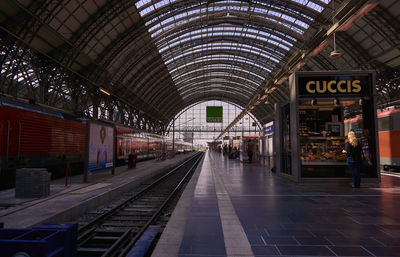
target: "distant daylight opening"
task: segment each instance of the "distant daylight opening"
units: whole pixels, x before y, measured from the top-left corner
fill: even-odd
[[[173,130],[175,134],[175,138],[180,139],[191,143],[195,146],[206,146],[208,142],[212,142],[244,109],[234,104],[216,100],[212,100],[196,104],[178,114],[175,118],[174,129],[172,128],[173,124],[170,124],[169,136],[172,136]],[[230,137],[248,135],[258,135],[261,127],[259,122],[254,117],[252,114],[246,114],[229,132],[224,135]]]

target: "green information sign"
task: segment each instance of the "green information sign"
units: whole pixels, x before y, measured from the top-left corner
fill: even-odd
[[[206,121],[209,123],[222,123],[222,119],[223,107],[221,106],[207,106],[206,109]]]

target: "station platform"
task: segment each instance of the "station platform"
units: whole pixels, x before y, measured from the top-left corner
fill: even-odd
[[[297,184],[268,171],[262,165],[242,163],[217,153],[208,151],[185,190],[164,231],[151,257],[177,256],[181,257],[222,256],[400,256],[400,177],[394,176],[382,175],[382,181],[379,185],[357,188],[340,185],[303,185]]]
[[[170,170],[191,157],[194,153],[176,155],[174,158],[161,161],[151,160],[137,163],[136,169],[129,169],[125,166],[117,167],[113,176],[110,170],[95,174],[90,174],[89,179],[89,183],[83,183],[83,175],[79,175],[71,177],[71,184],[65,188],[65,179],[53,180],[50,186],[50,196],[43,198],[23,199],[19,198],[15,198],[15,189],[11,189],[0,191],[0,223],[4,223],[4,228],[29,228],[47,222],[52,222],[59,223],[68,222],[81,216],[86,212],[106,203],[124,192],[132,190],[146,180],[157,175]]]

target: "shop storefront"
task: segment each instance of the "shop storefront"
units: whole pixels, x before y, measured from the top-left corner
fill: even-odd
[[[361,171],[364,182],[379,182],[380,178],[379,169],[379,158],[378,154],[375,88],[375,76],[373,72],[367,71],[352,71],[350,72],[298,72],[292,75],[289,80],[290,92],[290,102],[276,106],[276,123],[275,130],[277,153],[276,164],[278,172],[298,182],[317,181],[343,181],[350,180],[352,176],[346,161],[346,154],[342,152],[345,147],[346,136],[350,129],[354,131],[361,142],[364,154]],[[359,121],[357,126],[349,126],[349,121],[357,117]]]
[[[269,169],[273,168],[273,139],[274,127],[273,122],[269,122],[263,126],[262,133],[262,134],[259,139],[259,147],[260,163],[265,166]]]

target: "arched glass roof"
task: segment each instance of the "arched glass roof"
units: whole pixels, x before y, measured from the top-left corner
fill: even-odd
[[[400,53],[398,46],[400,42],[399,21],[399,1],[361,0],[357,1],[339,0],[207,0],[120,0],[116,1],[94,0],[61,0],[57,1],[13,0],[0,5],[0,66],[0,91],[21,97],[34,97],[53,105],[82,110],[96,103],[99,96],[112,109],[122,113],[133,110],[135,117],[143,124],[143,118],[151,121],[153,127],[169,123],[181,110],[194,103],[209,100],[229,101],[244,107],[244,112],[251,112],[258,119],[267,122],[273,117],[273,104],[288,100],[288,76],[298,70],[377,70],[377,91],[382,101],[393,102],[400,98],[397,82]],[[333,33],[339,50],[344,53],[341,58],[331,59]],[[112,96],[111,101],[98,94],[99,88],[106,89]],[[86,102],[74,99],[77,95],[82,98],[84,92]]]
[[[298,0],[268,1],[218,1],[142,0],[136,2],[136,6],[168,70],[175,85],[183,100],[193,97],[193,93],[203,92],[205,98],[218,95],[229,99],[231,94],[240,95],[246,102],[260,88],[271,73],[285,58],[294,45],[300,41],[304,32],[313,25],[318,15],[329,4],[329,0]]]

